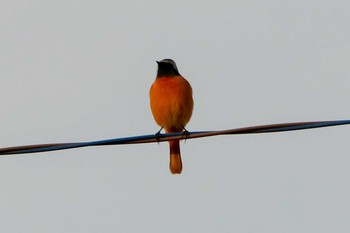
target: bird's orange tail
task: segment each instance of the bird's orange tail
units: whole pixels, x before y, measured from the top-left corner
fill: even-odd
[[[175,140],[173,141],[169,141],[170,147],[170,165],[169,163],[170,170],[172,174],[180,174],[182,170],[182,164],[180,152],[180,147],[179,140]]]

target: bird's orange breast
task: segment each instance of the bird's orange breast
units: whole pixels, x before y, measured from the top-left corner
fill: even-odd
[[[181,132],[186,125],[189,121],[191,117],[193,109],[192,89],[189,83],[186,79],[181,76],[176,76],[174,77],[165,77],[157,78],[152,85],[150,91],[150,102],[152,113],[157,124],[164,128],[166,132]]]

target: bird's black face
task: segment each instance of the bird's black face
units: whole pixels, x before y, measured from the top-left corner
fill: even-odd
[[[164,59],[160,61],[157,61],[158,67],[157,78],[162,77],[170,77],[180,75],[180,74],[177,68],[176,64],[173,60],[169,59]]]

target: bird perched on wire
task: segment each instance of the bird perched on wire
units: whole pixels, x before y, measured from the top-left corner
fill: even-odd
[[[150,104],[153,116],[156,122],[161,128],[157,135],[164,127],[165,133],[171,133],[180,132],[189,133],[185,128],[191,117],[193,109],[193,104],[192,89],[190,83],[185,78],[181,76],[174,61],[170,59],[164,59],[160,61],[157,61],[158,69],[156,78],[150,89]],[[171,173],[176,174],[180,174],[182,170],[182,164],[180,150],[179,140],[169,141],[170,149],[170,163],[169,165]]]

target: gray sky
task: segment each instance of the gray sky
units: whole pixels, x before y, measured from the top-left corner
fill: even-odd
[[[70,0],[48,1],[1,0],[0,5],[0,93],[1,147],[41,143],[87,141],[154,133],[159,129],[152,117],[149,107],[148,91],[156,75],[156,59],[171,58],[176,61],[181,74],[189,80],[194,90],[195,107],[192,119],[187,128],[191,131],[225,129],[255,125],[299,121],[349,119],[350,53],[350,1],[215,1],[74,1]],[[0,157],[0,230],[7,233],[28,232],[44,233],[111,232],[350,232],[349,176],[350,150],[348,125],[331,128],[274,134],[214,137],[187,141],[181,144],[184,167],[183,174],[174,177],[168,170],[169,150],[167,143],[89,148],[35,154]]]

